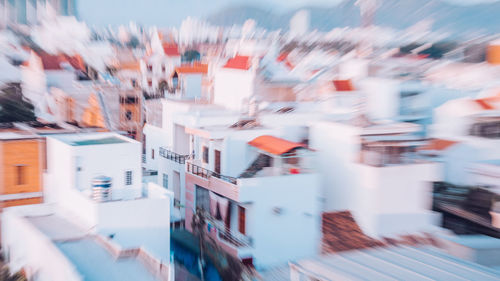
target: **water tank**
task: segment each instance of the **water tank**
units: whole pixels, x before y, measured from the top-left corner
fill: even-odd
[[[111,201],[112,197],[112,180],[110,177],[104,176],[99,176],[95,178],[94,178],[92,182],[92,199],[97,202],[102,202]]]

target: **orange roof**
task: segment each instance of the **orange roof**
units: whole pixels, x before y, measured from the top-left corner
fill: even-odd
[[[354,88],[352,84],[351,80],[334,80],[333,83],[337,91],[354,91]]]
[[[174,68],[177,73],[195,73],[200,74],[198,73],[206,74],[208,71],[208,64],[194,63],[195,64],[190,64],[182,65],[178,67]]]
[[[250,69],[250,57],[248,56],[242,56],[238,55],[228,60],[224,68],[230,68],[237,69],[246,70]]]
[[[490,104],[486,99],[478,99],[474,101],[479,105],[485,110],[491,110],[496,108]]]
[[[288,52],[283,52],[281,53],[280,53],[276,60],[279,62],[281,62],[285,60],[285,58],[286,60],[289,54]]]
[[[164,43],[163,45],[164,53],[168,56],[180,56],[180,54],[179,49],[177,44],[173,43]]]
[[[455,141],[454,141],[442,139],[433,139],[426,145],[420,148],[419,150],[438,150],[440,151],[445,150],[459,142]]]
[[[281,155],[291,151],[292,150],[298,148],[307,148],[304,144],[287,141],[287,140],[268,135],[264,135],[256,138],[249,142],[248,144],[255,147],[259,149],[275,155]]]
[[[126,70],[134,70],[139,71],[140,69],[140,63],[137,61],[134,61],[130,62],[120,62],[118,66],[119,69]]]

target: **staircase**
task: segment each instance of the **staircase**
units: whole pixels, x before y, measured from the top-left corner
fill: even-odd
[[[271,164],[271,159],[272,158],[267,155],[263,154],[259,154],[259,155],[252,163],[239,177],[242,178],[250,178],[254,176],[265,167],[269,167]]]

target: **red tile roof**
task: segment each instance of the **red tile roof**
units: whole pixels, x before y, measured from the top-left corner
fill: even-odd
[[[291,151],[292,150],[298,148],[307,148],[304,144],[292,142],[283,139],[268,135],[264,135],[256,138],[249,142],[248,144],[255,147],[259,149],[275,155],[281,155]]]
[[[179,49],[177,44],[173,43],[164,43],[163,45],[164,53],[168,56],[180,56],[180,54]]]
[[[47,53],[40,53],[42,54],[37,54],[40,56],[44,70],[61,70],[61,63],[65,61],[63,59],[61,56],[55,55],[51,55]]]
[[[69,63],[75,69],[84,71],[85,69],[85,64],[83,59],[79,54],[72,56],[64,55],[64,60]]]
[[[287,59],[287,58],[289,54],[288,52],[283,52],[281,53],[280,53],[276,60],[279,62],[281,62]]]
[[[420,148],[419,150],[445,150],[459,142],[455,141],[454,141],[442,139],[433,139],[426,145]]]
[[[355,90],[352,84],[351,80],[334,80],[333,83],[337,91],[353,91]]]
[[[238,55],[228,60],[224,68],[230,68],[235,69],[246,70],[250,69],[250,57],[248,56],[242,56]]]
[[[176,68],[175,71],[178,73],[189,73],[206,74],[208,71],[208,64],[195,63],[193,64],[182,65]]]
[[[489,103],[486,99],[478,99],[474,101],[479,105],[485,110],[491,110],[495,109],[495,107]]]
[[[365,235],[360,228],[349,211],[344,211],[340,212],[322,213],[322,253],[329,253],[345,251],[356,249],[360,249],[381,246],[385,245],[383,243]]]

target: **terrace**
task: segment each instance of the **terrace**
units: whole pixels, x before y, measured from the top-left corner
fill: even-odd
[[[408,136],[400,136],[398,135],[394,136],[378,136],[364,137],[362,140],[359,162],[370,166],[379,167],[402,165],[424,163],[426,162],[423,157],[417,153],[418,148],[423,145],[425,141],[416,137]]]

